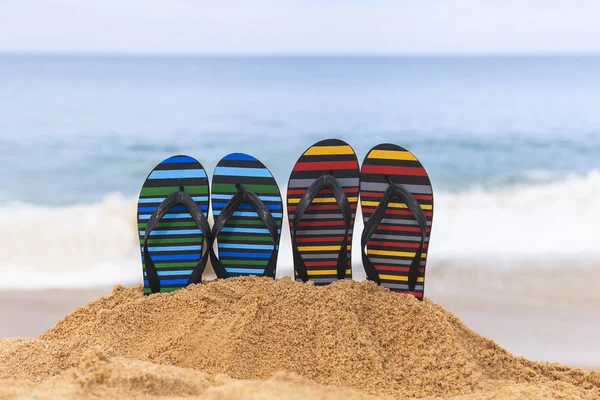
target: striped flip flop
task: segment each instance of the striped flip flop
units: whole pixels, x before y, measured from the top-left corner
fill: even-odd
[[[359,184],[359,171],[358,162],[355,152],[346,142],[336,139],[328,139],[317,143],[305,151],[293,168],[288,185],[287,196],[287,206],[294,261],[295,279],[304,282],[310,280],[319,285],[325,285],[339,279],[351,279],[351,248],[353,227],[358,198]]]
[[[148,176],[141,190],[138,202],[138,211],[137,215],[144,279],[144,293],[170,292],[186,286],[191,283],[199,283],[208,258],[208,252],[202,257],[203,241],[210,236],[210,229],[206,216],[209,204],[208,199],[209,191],[208,180],[203,166],[193,158],[182,154],[168,158],[156,166]]]
[[[431,182],[423,166],[412,153],[399,146],[392,144],[380,144],[369,151],[362,164],[360,191],[361,205],[365,227],[361,239],[362,262],[368,278],[393,291],[411,294],[420,299],[423,297],[426,260],[433,214],[433,195]]]
[[[246,154],[234,153],[226,156],[218,163],[213,174],[211,199],[214,218],[213,229],[211,235],[217,242],[218,257],[211,246],[211,263],[218,278],[224,278],[248,275],[275,277],[282,221],[282,200],[279,188],[270,171],[258,159]]]

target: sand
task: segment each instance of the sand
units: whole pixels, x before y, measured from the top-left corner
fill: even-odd
[[[573,292],[563,287],[551,285],[546,287],[552,275],[541,271],[537,282],[542,282],[548,293],[541,290],[532,293],[525,287],[518,288],[511,284],[515,275],[494,273],[489,271],[474,279],[475,272],[453,264],[450,268],[434,268],[428,272],[431,276],[427,292],[428,297],[456,315],[473,330],[495,341],[513,354],[537,361],[549,361],[590,370],[595,369],[600,370],[600,317],[597,311],[600,306],[600,297],[593,298],[584,292],[583,297],[573,298]],[[0,337],[36,337],[56,324],[58,320],[71,312],[75,307],[84,305],[98,297],[110,294],[112,287],[95,287],[83,289],[15,290],[0,290]],[[594,276],[582,274],[581,278],[586,282],[595,282]],[[459,272],[456,276],[449,273],[448,269]],[[471,286],[469,290],[463,282],[464,278]],[[526,277],[529,283],[537,281]],[[480,288],[474,293],[474,285]],[[572,274],[581,274],[580,269]]]
[[[236,399],[288,398],[343,399],[396,398],[459,399],[600,399],[600,374],[548,363],[538,363],[514,356],[492,341],[473,332],[451,313],[429,300],[420,302],[410,296],[397,295],[369,282],[339,282],[326,287],[295,283],[289,279],[243,278],[216,281],[172,293],[144,297],[141,287],[116,287],[111,294],[78,308],[36,339],[0,339],[0,398],[29,397],[33,392],[37,398],[177,398]]]

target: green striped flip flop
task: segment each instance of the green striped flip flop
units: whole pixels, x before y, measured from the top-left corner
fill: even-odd
[[[361,238],[362,261],[368,278],[393,291],[411,294],[419,299],[423,298],[425,269],[433,214],[433,194],[431,182],[423,166],[413,154],[402,147],[392,144],[380,144],[369,151],[363,162],[361,173],[360,195],[361,207],[365,226]]]
[[[339,279],[351,279],[351,246],[355,215],[358,200],[359,182],[359,171],[358,162],[355,152],[346,142],[336,139],[327,139],[319,142],[307,149],[298,160],[293,169],[288,183],[287,198],[287,208],[294,261],[295,279],[304,282],[310,280],[319,285],[325,285]]]
[[[270,171],[258,159],[246,154],[234,153],[226,156],[218,163],[213,174],[211,199],[214,221],[211,237],[218,242],[218,258],[211,245],[210,250],[211,263],[218,278],[224,278],[248,275],[275,277],[282,221],[282,201],[279,188]]]
[[[207,175],[202,165],[192,157],[181,155],[168,158],[156,166],[148,176],[141,190],[138,202],[137,218],[141,249],[144,280],[144,294],[170,292],[184,287],[192,283],[199,283],[208,258],[208,251],[202,256],[204,238],[210,239],[210,229],[207,219],[209,189]]]

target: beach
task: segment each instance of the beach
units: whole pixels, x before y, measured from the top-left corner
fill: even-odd
[[[249,398],[584,399],[599,399],[597,371],[600,367],[600,292],[600,250],[597,231],[600,224],[599,114],[600,57],[289,57],[204,57],[0,55],[0,84],[7,95],[0,98],[1,171],[8,171],[0,189],[0,339],[0,398],[98,398],[149,397]],[[366,281],[361,255],[362,210],[357,210],[352,251],[352,282],[339,282],[326,289],[292,283],[293,259],[289,230],[282,229],[276,281],[249,279],[215,282],[209,266],[202,285],[168,295],[143,298],[138,285],[143,281],[136,213],[138,196],[146,176],[160,160],[181,153],[199,160],[210,177],[223,155],[243,151],[257,158],[272,172],[283,195],[295,161],[309,145],[327,138],[339,138],[351,145],[361,162],[371,147],[390,142],[404,147],[419,157],[432,181],[435,207],[425,279],[425,302],[392,294]]]
[[[140,286],[114,288],[111,293],[77,309],[35,339],[1,339],[0,347],[5,357],[0,361],[1,395],[9,398],[20,393],[35,393],[41,398],[59,395],[65,398],[113,398],[118,393],[135,394],[141,398],[163,398],[170,396],[208,398],[267,398],[276,394],[280,398],[465,398],[572,398],[593,399],[600,396],[600,372],[586,372],[557,364],[539,363],[515,356],[466,326],[451,312],[429,300],[419,302],[411,296],[400,296],[369,282],[344,281],[322,288],[289,280],[250,277],[216,281],[172,293],[144,297]],[[525,347],[537,332],[510,329],[510,325],[531,318],[524,309],[520,318],[502,316],[501,309],[464,312],[466,319],[496,332],[499,325],[505,325],[504,335]],[[551,359],[553,333],[535,343]],[[592,350],[588,342],[577,343],[585,331],[572,336],[579,327],[563,333],[572,337],[575,352],[578,346]],[[549,325],[541,325],[544,315],[538,314],[538,320],[531,321],[539,329],[549,329]],[[41,323],[24,329],[43,328]],[[57,302],[67,294],[55,296]]]

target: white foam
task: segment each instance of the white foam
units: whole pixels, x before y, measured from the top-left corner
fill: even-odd
[[[86,287],[138,282],[140,274],[136,235],[136,203],[134,199],[127,199],[119,194],[109,194],[98,204],[61,207],[51,207],[27,204],[13,203],[0,208],[0,249],[2,256],[0,266],[0,288],[57,288]]]
[[[496,266],[501,265],[518,265],[523,260],[544,265],[556,259],[570,259],[575,262],[600,260],[600,171],[593,171],[583,177],[571,176],[560,182],[529,186],[515,186],[491,191],[473,190],[457,194],[445,193],[435,193],[435,214],[433,223],[431,257],[437,260],[481,260],[481,264]]]
[[[527,268],[557,268],[576,263],[579,267],[598,267],[600,258],[600,172],[595,171],[583,176],[572,176],[560,182],[528,186],[517,186],[489,191],[474,189],[460,193],[435,192],[435,211],[428,268],[434,269],[449,265],[456,265],[505,270],[510,267]],[[136,199],[124,197],[118,193],[108,195],[98,204],[54,207],[15,203],[0,207],[0,288],[20,288],[24,289],[86,287],[119,284],[141,283],[141,271],[136,228]],[[288,229],[283,230],[277,277],[292,275],[291,252]],[[364,279],[364,273],[360,265],[360,234],[355,234],[353,252],[355,279]],[[355,233],[360,232],[363,225],[358,214]]]

